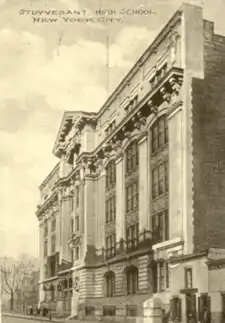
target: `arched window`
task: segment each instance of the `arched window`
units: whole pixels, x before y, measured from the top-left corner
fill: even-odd
[[[105,281],[105,289],[106,297],[112,297],[114,295],[115,291],[115,276],[114,272],[110,271],[108,271],[105,275],[104,277]]]
[[[126,171],[127,173],[135,171],[138,165],[138,145],[136,141],[134,141],[127,147],[126,152]]]
[[[138,289],[138,269],[136,267],[132,266],[126,270],[126,275],[127,289],[127,293],[128,295],[132,294],[136,294]]]

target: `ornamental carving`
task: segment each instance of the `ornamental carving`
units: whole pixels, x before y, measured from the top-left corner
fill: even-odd
[[[158,107],[155,105],[154,104],[152,100],[150,99],[147,104],[150,109],[150,113],[153,113],[155,116],[158,112]]]

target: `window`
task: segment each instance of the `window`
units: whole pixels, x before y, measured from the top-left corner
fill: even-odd
[[[164,211],[152,216],[152,229],[153,233],[154,243],[159,243],[165,241],[167,241],[169,238],[169,225],[168,210],[166,210]]]
[[[54,235],[52,235],[51,240],[51,253],[55,253],[56,249],[56,236]]]
[[[138,181],[133,182],[126,186],[126,210],[128,214],[131,211],[137,210],[138,208]]]
[[[168,122],[167,117],[168,116],[164,115],[158,119],[153,125],[151,130],[152,142],[152,150],[153,154],[157,149],[163,146],[168,143]]]
[[[48,268],[46,264],[44,266],[44,277],[47,278],[48,278]]]
[[[44,224],[44,237],[47,237],[48,233],[48,224],[46,221]]]
[[[106,237],[106,259],[108,259],[114,257],[116,253],[116,234],[114,233],[115,234],[111,234],[107,236]]]
[[[74,250],[72,248],[71,253],[71,261],[73,264],[74,258]]]
[[[185,268],[185,288],[190,288],[194,287],[192,285],[192,268]]]
[[[107,200],[106,201],[106,223],[109,223],[115,220],[116,216],[116,198],[114,194],[113,196],[112,196]]]
[[[131,251],[136,249],[138,245],[139,235],[139,223],[135,223],[135,224],[129,226],[126,230],[126,234],[127,250],[131,250]]]
[[[136,267],[132,267],[128,269],[126,273],[127,285],[127,294],[136,294],[138,289],[138,269]]]
[[[52,219],[51,224],[51,232],[55,232],[56,230],[56,218],[55,215]]]
[[[127,113],[127,114],[132,111],[133,107],[134,109],[138,102],[138,95],[136,95],[126,106],[125,108],[124,108]]]
[[[106,187],[108,190],[108,188],[116,183],[116,166],[114,161],[112,161],[107,165],[106,170]]]
[[[126,172],[131,172],[135,171],[138,165],[138,146],[137,142],[132,142],[128,147],[126,151]]]
[[[163,194],[167,192],[168,192],[168,163],[169,162],[165,161],[152,170],[152,198],[154,199]]]
[[[76,222],[76,231],[79,231],[80,229],[79,216],[76,216],[76,220],[75,218]]]
[[[46,239],[44,242],[44,257],[46,257],[48,253],[48,242]]]
[[[137,313],[138,315],[138,310],[136,305],[126,305],[126,316],[129,317],[134,317],[138,316]]]
[[[69,288],[72,288],[73,286],[73,280],[71,276],[69,279]]]
[[[174,322],[181,322],[181,299],[177,297],[175,297],[171,299],[170,304],[171,320]]]
[[[115,291],[115,276],[114,272],[110,271],[105,274],[105,279],[106,293],[106,297],[112,297],[114,295]]]
[[[71,218],[71,234],[73,237],[74,229],[74,220],[75,219]]]
[[[169,288],[169,266],[166,260],[161,260],[157,262],[157,266],[158,276],[156,271],[155,274],[158,278],[158,282],[157,291],[160,292],[164,291],[167,288]]]
[[[110,305],[105,305],[107,306],[103,306],[103,316],[115,316],[116,314],[116,306]]]
[[[165,271],[164,262],[159,262],[159,289],[160,293],[162,291],[164,291],[165,287],[164,289],[165,277]]]
[[[70,199],[70,211],[72,212],[74,209],[74,199],[73,195]]]
[[[198,318],[200,322],[205,322],[205,318],[207,317],[206,323],[207,322],[211,322],[210,318],[211,308],[211,297],[206,293],[202,293],[198,298]],[[222,293],[222,313],[221,318],[222,318],[221,322],[224,322],[224,317],[225,319],[224,312],[224,299],[223,301],[224,296]]]
[[[75,249],[75,260],[79,260],[80,252],[79,247],[78,245]]]
[[[76,188],[76,208],[80,207],[79,206],[80,200],[80,195],[79,197],[80,193],[78,185]]]
[[[51,300],[54,301],[55,301],[55,295],[56,297],[55,293],[56,295],[55,290],[55,289],[54,285],[51,285]]]

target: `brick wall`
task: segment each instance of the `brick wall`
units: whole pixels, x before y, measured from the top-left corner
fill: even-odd
[[[193,191],[194,197],[194,245],[196,251],[203,250],[212,247],[225,248],[225,218],[224,214],[225,210],[225,42],[223,38],[215,36],[211,41],[205,41],[204,53],[205,65],[205,80],[193,79],[192,89],[193,109],[193,176],[194,186]]]

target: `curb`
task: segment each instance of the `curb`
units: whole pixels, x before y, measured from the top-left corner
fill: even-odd
[[[51,320],[50,321],[47,317],[46,319],[44,318],[38,317],[40,318],[33,316],[24,316],[17,314],[19,315],[14,314],[2,313],[2,316],[5,316],[14,318],[30,320],[42,322],[48,322],[61,323],[65,323],[65,321],[63,320],[54,320],[54,318]]]

